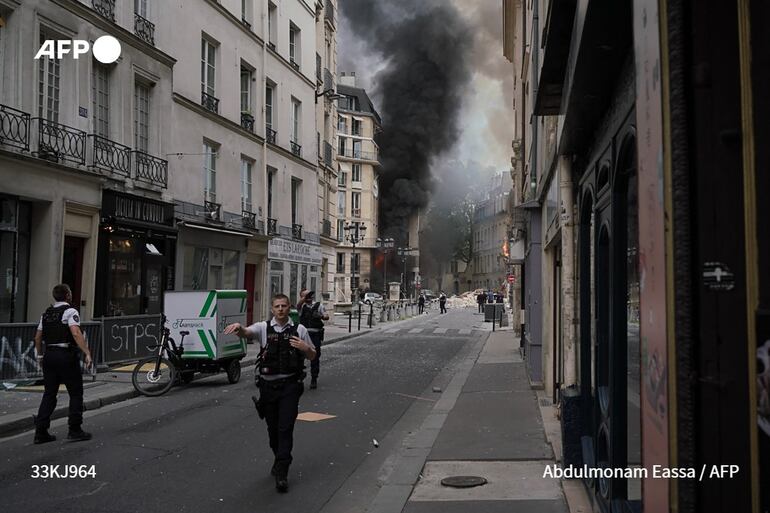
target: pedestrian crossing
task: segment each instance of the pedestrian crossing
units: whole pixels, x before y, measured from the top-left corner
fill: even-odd
[[[422,327],[420,328],[391,328],[383,331],[382,333],[386,335],[437,335],[452,336],[471,335],[474,330],[467,328],[442,328]]]

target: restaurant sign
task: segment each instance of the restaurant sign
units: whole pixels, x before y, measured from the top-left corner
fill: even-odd
[[[268,253],[268,258],[272,260],[282,260],[317,265],[322,264],[321,250],[320,246],[316,246],[301,242],[277,238],[269,240]]]
[[[111,191],[105,191],[102,203],[102,213],[103,217],[151,223],[155,224],[173,226],[174,218],[174,205],[170,203],[166,203],[159,201],[132,195],[118,193]]]

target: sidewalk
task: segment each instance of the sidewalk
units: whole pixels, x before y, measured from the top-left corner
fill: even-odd
[[[402,441],[396,457],[374,500],[366,510],[370,513],[447,513],[481,511],[490,513],[516,511],[536,513],[591,513],[582,483],[578,481],[567,482],[543,477],[546,465],[553,465],[561,456],[559,429],[553,407],[544,410],[535,391],[530,388],[516,339],[509,327],[482,337],[463,357],[456,371],[418,430]],[[486,484],[471,488],[453,488],[441,485],[441,480],[452,476],[479,476],[487,480]]]
[[[0,438],[9,436],[34,428],[34,417],[37,413],[43,390],[42,384],[34,386],[19,386],[10,389],[0,386]],[[131,373],[118,371],[114,368],[97,374],[92,382],[89,377],[84,377],[84,405],[86,410],[90,411],[139,396],[131,383]],[[362,319],[361,331],[357,331],[357,323],[354,318],[352,331],[348,332],[347,321],[344,327],[337,325],[331,325],[326,329],[324,345],[355,337],[412,321],[418,317],[408,319],[375,324],[371,329],[364,325],[365,315]],[[66,417],[69,403],[65,388],[61,385],[58,404],[51,419]],[[258,352],[257,344],[250,343],[247,347],[247,353],[240,365],[245,369],[255,363]],[[196,379],[218,379],[226,381],[224,372],[213,375],[196,375]]]

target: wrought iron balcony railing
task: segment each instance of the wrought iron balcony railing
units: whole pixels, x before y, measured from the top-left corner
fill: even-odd
[[[218,114],[219,99],[215,97],[204,92],[201,92],[201,105],[208,110]]]
[[[241,112],[241,126],[250,132],[253,132],[254,126],[254,117],[250,114],[246,112]]]
[[[247,210],[243,210],[241,215],[243,220],[243,227],[253,229],[257,229],[256,213]]]
[[[140,151],[132,151],[135,169],[134,176],[136,180],[143,181],[150,184],[166,188],[168,179],[168,162],[164,160]]]
[[[300,240],[304,240],[302,236],[302,230],[303,226],[299,224],[293,223],[292,226],[292,238]]]
[[[332,90],[333,92],[335,85],[333,76],[331,72],[328,68],[324,68],[324,90]]]
[[[115,0],[92,0],[92,6],[95,11],[105,18],[111,21],[115,22]]]
[[[291,152],[296,156],[301,157],[301,145],[293,141],[292,140],[290,144],[291,146]]]
[[[126,177],[130,177],[131,167],[131,148],[115,142],[99,135],[93,134],[89,136],[92,140],[92,158],[91,167],[101,169],[108,172],[118,174]]]
[[[268,126],[266,128],[266,139],[268,143],[272,144],[276,144],[277,131],[274,130]]]
[[[272,218],[268,218],[267,221],[267,234],[270,235],[277,235],[278,233],[277,224],[277,220]]]
[[[352,208],[351,211],[351,216],[354,218],[360,218],[361,216],[361,209],[359,208]]]
[[[241,22],[247,29],[251,29],[252,24],[245,19],[246,18],[241,18]]]
[[[332,166],[333,150],[332,146],[329,142],[325,141],[323,145],[324,151],[324,162],[326,166],[330,167]]]
[[[204,209],[207,215],[207,220],[212,220],[217,221],[221,220],[221,209],[222,205],[219,203],[212,202],[204,199]]]
[[[267,43],[268,48],[275,52],[276,50],[276,46],[274,42],[271,41]]]
[[[29,142],[31,117],[28,113],[0,104],[0,145],[8,145],[25,151],[29,151]]]
[[[149,44],[154,46],[154,39],[155,25],[145,18],[135,13],[134,16],[134,33],[141,39]]]
[[[299,63],[292,58],[290,61],[290,65],[297,71],[301,70],[300,69],[300,67]]]
[[[332,237],[332,228],[331,221],[328,219],[324,219],[322,223],[322,228],[321,235],[330,238]]]
[[[338,152],[338,156],[353,159],[366,160],[371,161],[375,161],[379,162],[379,156],[378,152],[374,151],[366,151],[350,148],[345,148]]]
[[[58,123],[42,118],[35,118],[38,123],[38,147],[37,156],[41,158],[55,162],[63,160],[72,162],[77,164],[84,165],[86,161],[86,132]]]

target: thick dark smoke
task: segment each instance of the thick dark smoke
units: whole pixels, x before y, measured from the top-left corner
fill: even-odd
[[[385,65],[374,78],[383,124],[383,132],[378,140],[381,149],[382,165],[380,180],[381,231],[403,242],[406,238],[408,219],[419,209],[427,205],[432,184],[430,168],[433,159],[450,149],[458,138],[458,118],[469,76],[469,58],[472,46],[472,34],[469,27],[451,3],[428,0],[393,0],[386,3],[379,0],[340,0],[340,9],[354,37],[365,42],[368,49],[382,59]]]

